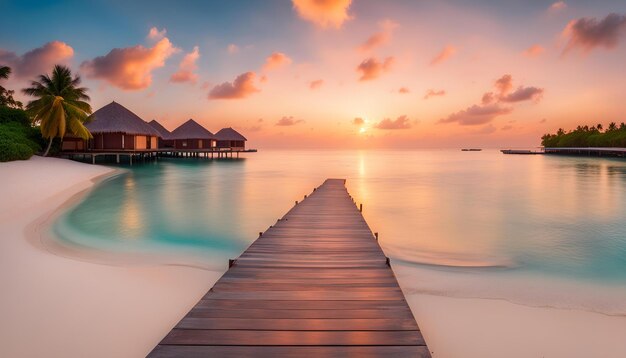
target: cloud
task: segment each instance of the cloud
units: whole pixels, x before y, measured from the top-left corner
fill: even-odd
[[[352,120],[352,124],[355,125],[359,126],[364,124],[365,123],[364,119],[360,117],[357,117]]]
[[[326,28],[333,27],[339,29],[345,21],[349,20],[353,17],[347,12],[353,0],[292,0],[293,6],[300,17],[305,20],[309,21],[322,28]]]
[[[457,50],[456,48],[450,45],[448,45],[436,56],[431,60],[431,66],[437,65],[442,63],[444,62],[451,57],[456,54]]]
[[[498,129],[490,123],[473,132],[473,134],[490,134],[496,131]]]
[[[194,72],[197,68],[196,62],[200,56],[198,46],[195,46],[192,52],[186,54],[179,65],[179,70],[170,76],[170,81],[178,83],[189,82],[195,84],[199,76]]]
[[[532,87],[524,87],[520,86],[513,92],[505,96],[502,96],[499,100],[502,102],[512,103],[530,100],[533,100],[537,102],[542,98],[544,91],[542,88]]]
[[[563,1],[558,1],[551,4],[551,5],[548,9],[548,11],[555,12],[557,12],[563,10],[567,8],[567,4]]]
[[[546,120],[548,119],[544,118],[540,120],[539,123],[545,123],[548,121]]]
[[[304,120],[301,119],[297,120],[292,116],[283,116],[276,124],[276,126],[292,126],[300,123],[304,123]]]
[[[545,49],[541,46],[537,44],[535,44],[527,48],[523,53],[524,55],[531,58],[537,57],[544,53]]]
[[[423,98],[426,100],[432,97],[444,96],[446,95],[446,91],[444,90],[438,90],[430,89],[426,91],[426,93]]]
[[[230,44],[227,46],[227,50],[229,54],[234,54],[238,52],[239,52],[240,48],[235,44]]]
[[[461,125],[479,125],[489,123],[495,118],[499,116],[508,114],[512,112],[512,107],[502,107],[497,104],[490,104],[488,105],[474,105],[464,110],[459,111],[450,115],[446,118],[442,118],[437,122],[442,123],[451,123],[455,122]]]
[[[31,50],[20,56],[15,53],[0,49],[0,62],[11,67],[16,77],[23,78],[47,73],[51,71],[55,64],[67,64],[74,54],[73,48],[65,43],[60,41],[53,41],[47,43],[40,47]]]
[[[409,119],[406,115],[402,115],[394,120],[387,118],[384,119],[375,125],[374,127],[378,129],[386,130],[407,129],[411,128],[411,124]]]
[[[564,54],[575,49],[579,49],[585,53],[587,53],[597,47],[603,47],[610,50],[614,48],[618,45],[620,37],[626,28],[626,16],[612,13],[600,21],[595,18],[581,18],[570,21],[563,32],[563,35],[568,41],[563,52]]]
[[[393,32],[398,26],[398,24],[392,21],[387,19],[378,23],[382,30],[372,35],[361,45],[359,47],[360,50],[366,52],[370,51],[389,42],[392,38]]]
[[[410,89],[409,89],[406,87],[401,87],[400,89],[399,87],[398,93],[402,94],[406,94],[410,93]]]
[[[256,76],[254,72],[246,72],[236,77],[236,79],[232,82],[225,82],[213,87],[209,93],[209,99],[239,99],[244,98],[256,92],[260,92],[261,91],[254,86],[254,80]]]
[[[315,80],[310,82],[309,84],[309,88],[313,90],[316,89],[320,88],[324,83],[324,80],[320,79],[319,80]]]
[[[263,67],[263,71],[270,71],[290,64],[292,61],[288,56],[283,53],[279,52],[275,52],[266,58],[266,61]]]
[[[494,85],[498,91],[500,96],[504,96],[508,94],[511,90],[513,88],[512,77],[510,74],[505,74],[500,78],[496,80]]]
[[[178,51],[172,44],[166,36],[156,42],[154,46],[149,48],[140,45],[124,48],[115,48],[105,55],[83,62],[80,67],[86,73],[87,77],[99,79],[107,81],[111,85],[127,90],[140,90],[149,87],[152,82],[152,71],[165,65],[165,60]]]
[[[149,31],[149,33],[147,37],[149,40],[158,41],[166,37],[167,32],[165,28],[161,30],[157,30],[159,29],[155,27],[152,27]]]
[[[510,130],[514,127],[510,125],[506,125],[502,127],[501,130],[504,131]]]
[[[481,103],[484,105],[490,104],[490,103],[494,102],[495,98],[495,96],[493,92],[487,92],[482,96]]]
[[[382,62],[377,59],[373,57],[365,60],[357,67],[357,71],[361,73],[359,80],[360,81],[372,80],[380,76],[384,72],[388,71],[394,63],[394,57],[388,57]]]

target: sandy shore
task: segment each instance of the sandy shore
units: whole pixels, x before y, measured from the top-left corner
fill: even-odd
[[[28,238],[27,233],[44,229],[38,226],[75,195],[89,189],[93,184],[92,180],[112,172],[111,168],[83,164],[60,159],[34,157],[28,160],[0,164],[0,261],[0,318],[0,357],[144,357],[155,345],[218,279],[221,273],[187,267],[156,265],[126,266],[97,264],[59,256],[48,251],[36,238]]]
[[[440,272],[429,277],[430,273],[403,265],[394,265],[394,269],[408,301],[434,357],[447,358],[463,357],[468,358],[498,358],[502,357],[513,358],[541,357],[560,358],[594,357],[613,358],[626,357],[626,315],[611,315],[575,309],[533,307],[497,299],[450,297],[439,295],[420,293],[420,280],[436,280],[456,279],[452,274]],[[595,296],[617,293],[596,291]],[[456,287],[460,284],[452,282]],[[492,282],[497,285],[502,283]]]

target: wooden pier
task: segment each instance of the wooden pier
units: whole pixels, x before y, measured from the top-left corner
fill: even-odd
[[[266,231],[242,254],[235,260],[231,260],[229,269],[212,288],[163,339],[148,357],[321,357],[431,357],[428,348],[386,257],[360,211],[348,193],[343,179],[328,179]]]

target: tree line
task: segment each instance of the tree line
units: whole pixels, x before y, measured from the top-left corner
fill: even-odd
[[[578,125],[576,129],[567,132],[561,128],[554,134],[546,134],[542,136],[542,146],[547,147],[626,147],[626,123],[623,122],[619,124],[611,122],[605,129],[601,123],[590,127],[588,125],[582,126]]]
[[[88,89],[80,86],[81,80],[79,76],[73,76],[69,68],[61,65],[55,65],[50,75],[46,74],[40,75],[30,83],[30,87],[23,89],[22,93],[33,98],[25,107],[21,102],[14,99],[15,90],[9,90],[0,85],[0,161],[6,161],[30,158],[34,153],[39,152],[45,145],[44,156],[48,155],[56,138],[62,138],[68,134],[84,139],[93,138],[84,125],[92,111],[87,93]],[[0,80],[7,80],[11,73],[11,67],[0,65]]]

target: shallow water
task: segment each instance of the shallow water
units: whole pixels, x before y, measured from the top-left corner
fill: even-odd
[[[388,255],[396,262],[413,267],[423,275],[454,272],[462,279],[457,283],[443,284],[423,277],[413,289],[442,294],[468,292],[460,287],[486,277],[530,283],[533,279],[566,282],[571,286],[626,289],[626,160],[601,158],[503,155],[496,151],[464,152],[453,150],[419,151],[261,151],[239,160],[169,159],[130,168],[127,173],[102,182],[85,199],[62,216],[54,226],[55,233],[64,241],[109,252],[156,253],[182,264],[189,258],[207,265],[223,266],[227,258],[235,257],[264,230],[306,194],[328,177],[346,178],[349,191],[364,208],[364,214],[372,229],[380,233],[380,241]],[[479,285],[484,295],[489,289]]]

